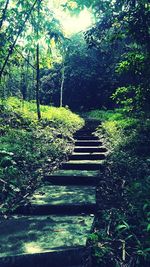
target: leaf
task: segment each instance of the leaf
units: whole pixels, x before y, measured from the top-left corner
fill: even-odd
[[[124,240],[127,240],[133,237],[133,235],[131,235],[127,236],[128,237]]]
[[[129,229],[129,226],[125,221],[124,224],[119,224],[116,228],[116,230],[127,229]]]
[[[150,224],[148,224],[147,227],[147,231],[150,231]]]
[[[119,225],[116,227],[116,230],[120,230],[126,228],[127,228],[127,226],[123,224]]]
[[[150,252],[150,248],[147,248],[143,250],[146,252]]]

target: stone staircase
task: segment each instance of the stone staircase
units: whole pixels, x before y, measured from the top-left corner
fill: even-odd
[[[30,199],[30,205],[18,208],[16,213],[8,220],[1,219],[0,224],[0,267],[84,267],[82,266],[91,267],[91,253],[90,249],[87,245],[87,238],[91,231],[96,211],[96,186],[100,178],[100,173],[103,169],[103,164],[106,154],[106,149],[102,146],[102,142],[92,134],[96,125],[94,121],[87,121],[85,127],[77,132],[74,137],[76,141],[74,151],[70,157],[69,161],[62,164],[61,168],[52,175],[45,177],[43,183],[39,189],[35,191],[33,195]]]

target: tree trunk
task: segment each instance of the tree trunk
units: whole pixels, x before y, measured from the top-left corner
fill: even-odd
[[[64,106],[63,105],[63,91],[65,76],[65,72],[64,65],[63,63],[62,74],[61,86],[60,91],[60,107]]]
[[[40,74],[39,61],[39,21],[40,17],[39,19],[40,11],[40,0],[38,0],[37,15],[38,16],[37,19],[37,39],[36,54],[36,61],[37,65],[36,74],[36,96],[37,112],[38,120],[42,119],[41,118],[40,106],[39,95],[40,78]]]
[[[26,100],[27,98],[27,89],[26,78],[25,74],[26,76],[25,71],[25,70],[26,69],[22,68],[22,76],[21,91],[23,100]]]
[[[32,77],[32,81],[30,91],[30,100],[32,100],[36,98],[35,93],[35,83],[36,77],[35,79],[36,73],[34,69],[33,68]]]
[[[29,73],[29,65],[27,61],[25,61],[26,64],[25,65],[26,69],[25,67],[25,77],[26,91],[27,100],[29,100],[29,96],[28,92],[29,86],[29,81],[28,83],[29,79],[29,76],[28,78],[29,75],[28,76]],[[27,59],[29,62],[30,58],[29,55],[28,53]]]
[[[39,88],[40,82],[39,84],[40,80],[40,76],[39,61],[39,43],[37,44],[36,53],[37,66],[36,75],[36,96],[37,112],[38,120],[42,119],[41,118],[40,106],[39,95]]]

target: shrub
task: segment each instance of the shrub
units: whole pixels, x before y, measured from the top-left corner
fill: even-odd
[[[109,149],[109,155],[107,159],[105,172],[103,175],[104,180],[100,182],[97,195],[98,207],[98,221],[95,226],[95,232],[91,239],[93,246],[94,254],[97,259],[98,266],[130,266],[144,266],[148,267],[150,263],[150,244],[149,240],[150,220],[150,160],[149,156],[150,142],[150,122],[149,117],[142,121],[142,113],[140,117],[130,117],[119,111],[120,115],[116,116],[117,112],[116,110],[114,113],[109,111],[108,114],[104,115],[105,119],[97,129],[96,134],[105,141],[105,143]],[[96,112],[96,114],[101,114],[101,112]]]
[[[36,116],[36,103],[23,102],[19,99],[15,98],[9,98],[8,100],[0,101],[0,125],[1,123],[0,132],[0,141],[1,145],[0,158],[0,190],[1,212],[4,214],[9,212],[16,208],[22,201],[26,201],[26,197],[33,192],[33,191],[38,185],[42,178],[46,173],[50,173],[59,166],[62,161],[66,160],[69,153],[71,153],[73,145],[73,139],[72,137],[74,132],[83,126],[84,122],[78,115],[74,114],[69,110],[64,108],[58,108],[45,106],[41,106],[42,114],[43,118],[39,123]]]

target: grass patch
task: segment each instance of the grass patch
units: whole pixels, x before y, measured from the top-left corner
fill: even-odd
[[[59,166],[61,162],[67,159],[69,153],[71,153],[73,146],[73,133],[84,125],[84,121],[78,115],[74,114],[69,110],[64,108],[58,108],[45,106],[41,106],[42,114],[42,120],[38,122],[36,111],[36,104],[25,101],[23,103],[20,99],[14,98],[10,98],[4,101],[0,101],[0,191],[1,213],[4,214],[11,212],[21,203],[22,204],[26,202],[27,196],[29,196],[38,185],[44,175],[50,173]]]
[[[93,110],[89,112],[86,113],[86,116],[92,119],[95,119],[101,121],[101,122],[109,120],[119,120],[124,118],[123,114],[121,109],[119,110],[111,110],[105,111],[107,110]]]

